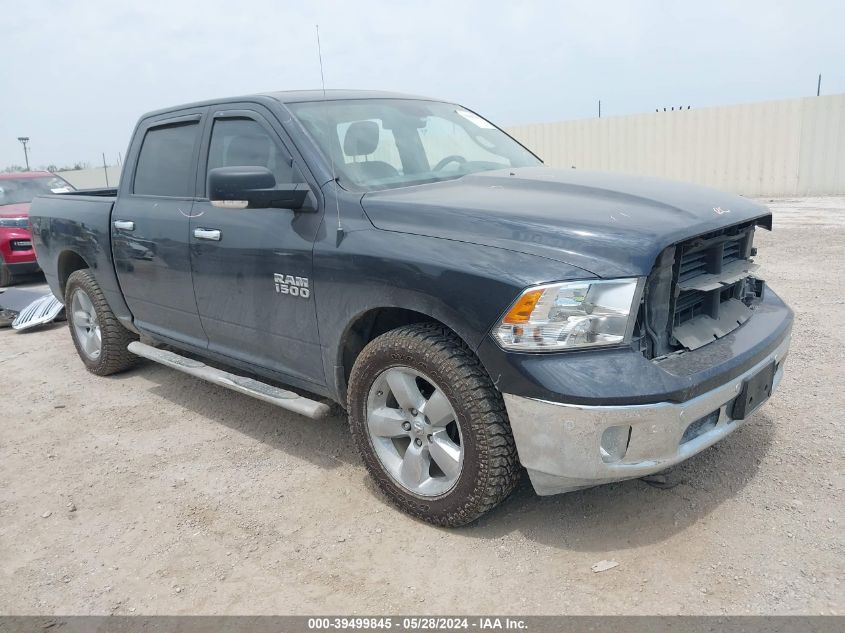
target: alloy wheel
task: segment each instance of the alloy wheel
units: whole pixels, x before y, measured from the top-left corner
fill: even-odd
[[[102,334],[96,310],[89,296],[82,289],[76,289],[73,294],[71,308],[74,331],[84,354],[92,361],[99,358],[102,350]]]
[[[369,436],[377,457],[390,477],[406,490],[420,497],[435,497],[448,493],[456,484],[463,468],[463,452],[460,429],[455,412],[443,390],[424,374],[409,367],[399,366],[385,370],[377,377],[369,391],[366,411]]]

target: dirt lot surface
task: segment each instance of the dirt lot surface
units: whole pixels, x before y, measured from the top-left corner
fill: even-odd
[[[734,435],[670,472],[668,490],[633,481],[550,498],[537,498],[526,481],[505,504],[472,527],[453,531],[432,528],[394,511],[377,493],[352,449],[344,418],[313,422],[150,363],[122,375],[101,379],[85,372],[64,326],[26,334],[0,330],[0,614],[72,614],[445,613],[782,613],[844,613],[843,413],[845,399],[845,199],[775,200],[776,230],[757,238],[766,279],[796,310],[796,325],[786,376],[776,397]],[[591,565],[604,560],[618,561],[617,567],[595,574]]]

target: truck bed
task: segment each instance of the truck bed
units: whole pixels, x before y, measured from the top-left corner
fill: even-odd
[[[131,317],[119,288],[114,268],[111,246],[111,212],[118,192],[114,189],[96,189],[41,196],[34,198],[30,212],[30,219],[32,226],[32,239],[39,264],[53,293],[59,300],[64,301],[64,286],[70,271],[78,267],[78,259],[82,259],[95,277],[115,313],[123,322],[131,327]]]
[[[59,194],[54,194],[60,196],[69,196],[67,195],[80,196],[109,197],[115,198],[117,196],[118,188],[93,188],[91,189],[80,189]]]

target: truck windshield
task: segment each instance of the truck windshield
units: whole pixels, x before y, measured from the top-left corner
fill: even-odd
[[[454,179],[474,172],[538,165],[542,162],[502,131],[478,115],[454,104],[410,99],[365,99],[291,103],[288,107],[313,138],[328,161],[333,161],[337,176],[343,185],[366,190],[384,189]]]
[[[46,176],[42,177],[8,178],[0,179],[0,206],[31,202],[35,196],[53,193],[63,193],[73,190],[69,183],[59,177],[53,176]]]

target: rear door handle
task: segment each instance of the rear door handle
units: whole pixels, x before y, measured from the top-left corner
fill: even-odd
[[[135,227],[135,223],[131,221],[115,220],[113,224],[116,229],[130,231],[134,231]]]
[[[195,228],[193,232],[194,237],[198,239],[217,241],[221,241],[222,234],[220,230],[199,228]]]

